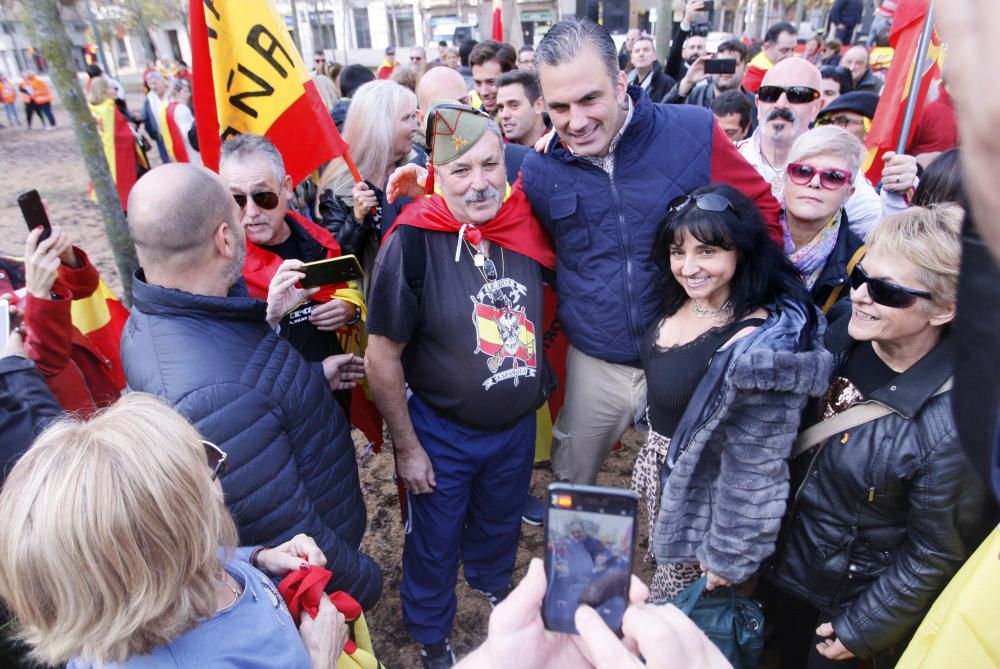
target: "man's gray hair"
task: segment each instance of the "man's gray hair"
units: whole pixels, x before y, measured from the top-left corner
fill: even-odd
[[[558,22],[548,31],[539,44],[535,52],[536,65],[556,66],[573,60],[586,44],[593,48],[604,63],[608,74],[613,82],[617,82],[620,72],[617,49],[609,33],[602,27],[588,20],[571,17]]]
[[[263,157],[269,162],[276,179],[280,182],[284,179],[286,172],[282,157],[279,151],[271,141],[263,136],[251,134],[240,134],[225,141],[221,146],[220,165],[220,171],[225,163],[231,160],[244,160],[250,157]]]

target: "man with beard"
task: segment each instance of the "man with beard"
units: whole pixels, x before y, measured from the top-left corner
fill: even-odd
[[[410,636],[422,645],[421,658],[424,668],[451,666],[456,661],[447,641],[456,609],[455,583],[461,556],[467,582],[495,605],[510,592],[523,506],[530,481],[535,449],[535,411],[547,398],[541,337],[543,268],[553,269],[555,260],[550,240],[534,216],[519,183],[508,189],[504,167],[504,144],[499,129],[484,113],[462,105],[442,103],[433,110],[427,139],[430,163],[427,191],[432,193],[436,179],[440,194],[419,198],[402,210],[376,258],[370,295],[366,365],[374,398],[393,435],[397,472],[408,492],[408,526],[404,544],[401,595],[404,624]]]
[[[728,91],[735,90],[741,91],[751,105],[751,109],[755,109],[755,100],[754,95],[742,87],[741,82],[746,72],[748,52],[747,46],[738,40],[728,40],[720,44],[715,55],[716,59],[735,59],[735,69],[733,73],[710,76],[705,73],[705,63],[713,59],[707,55],[695,60],[682,80],[669,91],[663,101],[674,104],[690,104],[711,108],[715,98]],[[751,133],[756,127],[756,114],[751,117]]]
[[[367,609],[374,605],[382,592],[382,575],[377,563],[358,549],[367,523],[349,425],[329,390],[349,389],[361,375],[361,361],[351,356],[333,356],[313,365],[266,324],[266,303],[249,296],[241,275],[247,246],[238,206],[224,182],[209,170],[186,163],[171,163],[148,172],[130,192],[128,224],[141,267],[133,279],[133,309],[122,336],[121,353],[129,388],[154,394],[170,404],[227,455],[227,469],[220,477],[226,503],[236,520],[243,545],[278,545],[303,532],[313,537],[326,556],[333,575],[327,589],[346,591]]]
[[[816,66],[801,58],[789,58],[777,64],[766,73],[756,95],[759,126],[753,135],[736,145],[739,151],[771,185],[772,193],[781,202],[783,197],[784,173],[786,169],[788,152],[796,139],[807,131],[819,113],[822,103],[820,96],[821,76]],[[854,182],[855,192],[845,206],[852,230],[862,238],[882,218],[882,207],[879,196],[859,169]]]

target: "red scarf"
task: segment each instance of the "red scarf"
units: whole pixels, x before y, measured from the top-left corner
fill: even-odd
[[[509,196],[491,221],[478,226],[466,226],[463,232],[464,239],[477,246],[484,238],[503,247],[533,259],[549,269],[555,269],[555,252],[550,238],[533,213],[524,193],[520,177],[512,188]],[[399,225],[408,225],[424,229],[447,232],[459,232],[464,227],[454,217],[440,194],[434,194],[416,200],[405,207],[395,221],[386,236],[387,240]]]
[[[283,260],[280,256],[247,240],[247,250],[243,273],[250,296],[266,301],[270,282]],[[327,250],[326,258],[333,258],[341,255],[340,247],[332,235],[326,228],[312,222],[293,211],[289,211],[288,215],[311,237]],[[314,301],[322,303],[329,301],[337,288],[343,287],[347,284],[338,284],[334,286],[326,286],[312,297]]]
[[[321,598],[325,595],[324,588],[332,576],[331,572],[321,567],[311,566],[308,571],[292,571],[278,584],[278,590],[284,600],[295,623],[300,624],[301,614],[305,610],[313,619],[317,616]],[[328,595],[331,601],[348,622],[356,620],[363,612],[359,603],[346,592],[338,591]],[[356,644],[349,639],[343,651],[350,655],[356,651]]]

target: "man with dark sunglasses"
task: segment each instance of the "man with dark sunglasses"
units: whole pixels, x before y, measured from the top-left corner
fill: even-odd
[[[182,162],[154,169],[137,182],[130,195],[128,223],[141,266],[133,281],[133,309],[122,338],[122,360],[130,389],[160,396],[189,420],[219,450],[210,449],[212,471],[219,476],[227,504],[237,522],[241,540],[253,545],[279,545],[300,532],[313,536],[328,559],[333,576],[327,588],[346,591],[367,609],[376,603],[382,591],[382,573],[375,561],[358,549],[367,523],[349,425],[329,389],[350,389],[363,374],[357,356],[330,356],[319,364],[311,363],[266,324],[266,304],[250,296],[241,275],[247,252],[241,213],[228,186],[215,173]]]
[[[787,58],[768,70],[757,93],[758,128],[752,135],[737,145],[740,152],[771,185],[773,194],[780,201],[783,196],[783,181],[788,161],[787,157],[793,143],[811,127],[822,107],[821,91],[822,79],[819,69],[804,59]],[[872,186],[859,171],[854,180],[855,191],[845,206],[852,230],[863,239],[867,232],[883,217],[883,204]],[[887,203],[887,211],[896,209]]]
[[[292,196],[292,180],[285,172],[281,154],[268,139],[257,135],[243,134],[228,140],[222,145],[219,171],[240,210],[241,221],[247,238],[247,255],[243,273],[250,295],[268,301],[268,320],[308,361],[315,362],[344,352],[338,340],[338,334],[359,323],[364,304],[359,292],[344,284],[327,286],[308,294],[294,285],[304,276],[299,270],[302,264],[340,256],[340,247],[329,231],[289,209],[289,201]],[[337,398],[349,409],[349,393]]]

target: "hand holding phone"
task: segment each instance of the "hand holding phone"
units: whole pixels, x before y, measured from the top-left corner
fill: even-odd
[[[34,189],[17,194],[17,200],[29,232],[39,227],[43,228],[43,232],[39,239],[39,243],[47,239],[51,234],[51,225],[40,195],[37,190]]]
[[[624,612],[627,605],[635,542],[635,522],[638,498],[634,493],[622,489],[554,483],[548,487],[547,500],[545,564],[548,581],[542,612],[546,628],[553,631],[577,633],[574,618],[579,605],[590,605],[613,631],[620,632]]]
[[[734,74],[736,70],[736,60],[727,58],[713,58],[715,59],[706,60],[704,64],[704,70],[706,74]]]
[[[363,271],[356,257],[352,253],[334,258],[304,264],[298,269],[306,276],[300,280],[300,285],[304,288],[311,288],[334,284],[343,283],[363,277]]]

